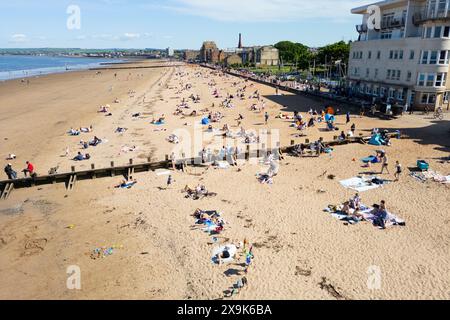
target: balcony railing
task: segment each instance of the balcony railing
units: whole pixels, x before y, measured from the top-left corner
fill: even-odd
[[[366,33],[368,30],[368,26],[365,24],[359,24],[361,25],[356,25],[356,28],[357,32],[361,34],[362,33]]]
[[[381,21],[381,29],[392,29],[405,27],[406,23],[406,20],[402,18],[403,19],[396,19]]]
[[[389,29],[393,29],[405,27],[406,23],[405,19],[392,19],[390,20],[386,20],[381,22],[379,30],[375,29],[376,31]],[[355,26],[358,33],[364,33],[368,32],[368,25],[366,24],[360,24]]]
[[[450,11],[444,11],[446,10],[431,12],[433,11],[422,10],[424,11],[416,12],[413,16],[413,23],[416,25],[429,21],[444,20],[444,21],[449,20],[450,20]]]

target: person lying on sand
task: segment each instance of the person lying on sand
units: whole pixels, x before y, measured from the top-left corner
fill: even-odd
[[[78,152],[77,156],[76,156],[72,159],[75,161],[81,161],[90,159],[90,155],[88,154],[84,155],[80,152]]]
[[[89,127],[81,127],[79,131],[84,133],[88,133],[93,131],[93,127],[92,125]]]
[[[132,188],[136,183],[137,185],[137,180],[135,179],[131,181],[122,180],[122,182],[118,185],[115,186],[115,188],[124,188],[128,189]]]

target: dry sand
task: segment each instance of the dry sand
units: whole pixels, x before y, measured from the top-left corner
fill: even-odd
[[[254,176],[265,167],[248,164],[225,170],[191,168],[190,174],[174,173],[175,184],[168,190],[162,190],[168,178],[151,172],[136,175],[139,184],[129,190],[112,188],[120,181],[120,177],[79,182],[74,191],[68,193],[62,184],[15,190],[8,200],[0,202],[0,299],[221,299],[225,291],[243,275],[242,258],[236,265],[216,266],[211,263],[211,237],[199,230],[192,230],[193,219],[190,215],[198,208],[221,211],[228,224],[220,237],[236,243],[247,238],[254,246],[255,258],[247,275],[249,286],[236,297],[242,299],[450,299],[450,210],[449,186],[433,182],[421,183],[406,175],[419,157],[428,160],[434,170],[449,175],[449,163],[442,160],[449,155],[449,121],[436,122],[423,115],[405,116],[396,120],[386,121],[352,116],[352,122],[346,127],[344,116],[338,116],[338,126],[347,130],[354,121],[358,133],[366,135],[374,127],[401,129],[407,137],[386,148],[392,165],[397,159],[403,164],[405,171],[401,181],[361,194],[367,206],[385,199],[389,210],[406,220],[406,226],[380,230],[367,223],[347,226],[322,211],[328,204],[340,204],[355,193],[339,185],[338,181],[366,171],[356,159],[372,154],[377,147],[355,144],[335,148],[333,155],[316,158],[285,158],[273,185],[261,185]],[[107,138],[109,142],[88,150],[92,161],[76,164],[78,169],[89,167],[94,162],[99,168],[113,160],[118,164],[126,163],[129,157],[144,162],[148,155],[161,160],[174,147],[164,139],[177,128],[192,130],[202,117],[181,119],[172,114],[181,98],[198,93],[203,100],[199,105],[189,104],[198,111],[214,104],[226,117],[217,127],[227,123],[233,127],[238,113],[244,114],[244,128],[265,129],[263,114],[249,111],[251,100],[237,102],[233,110],[218,108],[219,100],[212,97],[208,82],[214,78],[222,94],[236,92],[231,83],[242,80],[210,75],[210,71],[186,66],[177,71],[189,72],[189,76],[182,79],[176,75],[177,70],[157,61],[165,68],[103,71],[100,76],[91,71],[47,76],[32,80],[29,86],[14,81],[0,83],[1,133],[0,155],[4,157],[11,152],[19,155],[12,165],[20,170],[26,160],[32,160],[39,174],[45,174],[50,167],[60,165],[60,171],[67,171],[74,163],[62,155],[67,146],[73,157],[79,149],[79,139]],[[258,89],[267,101],[266,107],[271,116],[268,128],[280,129],[282,146],[288,144],[297,131],[289,127],[289,122],[274,118],[280,110],[299,111],[323,107],[324,103],[287,93],[277,97],[273,88],[257,84],[248,93]],[[193,185],[203,183],[218,196],[198,201],[185,199],[181,189],[187,184]],[[68,290],[66,269],[73,264],[81,268],[82,290]],[[371,265],[380,268],[382,281],[380,290],[370,290],[367,285]],[[91,259],[90,252],[97,247],[113,245],[120,247],[104,259]],[[72,127],[88,126],[92,124],[95,132],[71,138],[65,132]],[[322,136],[327,140],[338,134],[321,131],[322,125],[306,131],[310,141]],[[162,114],[166,114],[166,131],[157,133],[149,122]],[[99,105],[111,104],[112,118],[97,113]],[[181,80],[193,84],[192,90],[177,93]],[[119,153],[123,145],[140,146],[136,152]],[[119,135],[113,132],[119,126],[129,128],[126,133]],[[193,76],[199,70],[209,78]],[[129,89],[136,91],[133,98],[127,95]],[[337,176],[334,180],[327,179],[328,173]],[[132,114],[141,112],[142,116],[134,119]],[[122,103],[112,104],[116,96]]]

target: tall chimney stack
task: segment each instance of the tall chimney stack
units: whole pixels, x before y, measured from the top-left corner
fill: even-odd
[[[242,36],[240,32],[239,34],[239,41],[238,48],[241,49],[243,48],[242,43]]]

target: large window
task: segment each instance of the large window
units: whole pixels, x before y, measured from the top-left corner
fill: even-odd
[[[436,94],[432,93],[422,93],[421,98],[421,100],[420,100],[422,104],[434,104],[436,101]]]
[[[436,73],[438,74],[432,73],[427,74],[425,73],[420,73],[418,76],[417,84],[418,86],[435,87],[445,87],[446,85],[447,73]]]
[[[383,33],[382,31],[380,38],[383,39],[392,39],[392,31],[384,31]]]
[[[449,51],[445,50],[446,51],[422,51],[421,62],[421,64],[433,64],[448,65],[449,63],[450,55]]]

